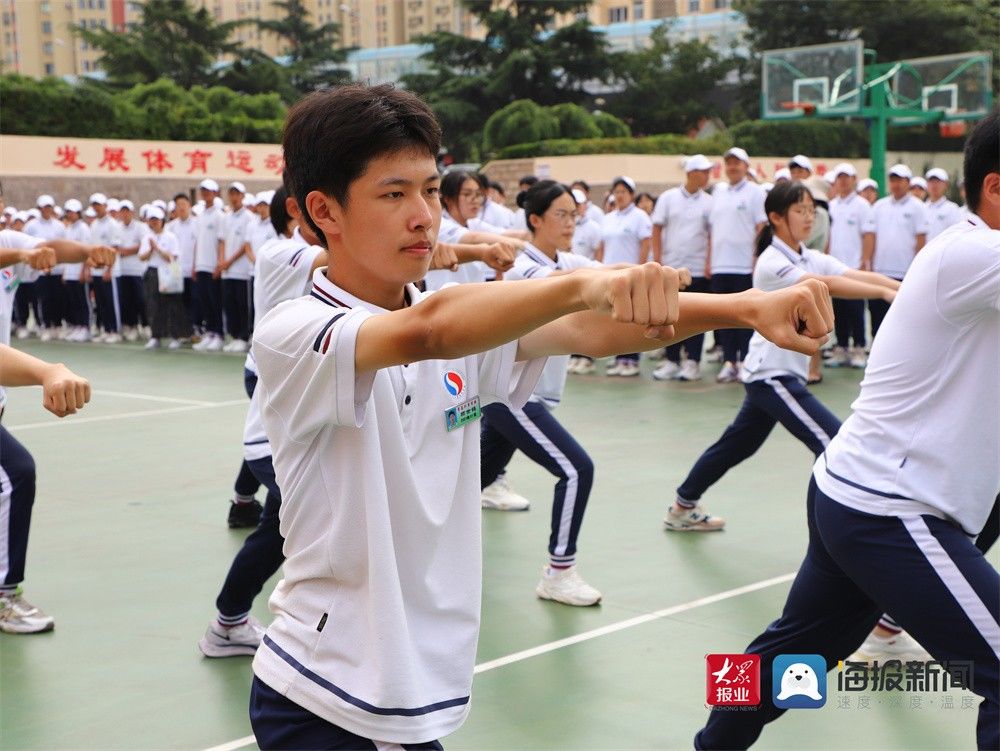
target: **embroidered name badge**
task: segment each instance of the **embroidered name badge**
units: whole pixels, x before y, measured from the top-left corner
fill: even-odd
[[[479,420],[481,417],[480,398],[477,396],[459,405],[451,408],[445,411],[446,427],[448,432],[461,428],[468,424]]]

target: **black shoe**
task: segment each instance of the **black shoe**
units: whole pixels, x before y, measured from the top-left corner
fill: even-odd
[[[255,500],[249,503],[239,503],[231,502],[228,518],[228,526],[233,529],[240,528],[253,528],[258,526],[262,512],[262,505]]]

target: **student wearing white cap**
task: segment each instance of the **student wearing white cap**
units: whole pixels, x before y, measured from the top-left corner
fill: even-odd
[[[183,272],[180,266],[181,252],[179,240],[173,233],[165,229],[165,211],[157,206],[150,206],[146,213],[149,230],[143,238],[138,255],[148,266],[144,276],[144,288],[147,316],[152,334],[146,344],[146,349],[156,349],[165,341],[168,349],[178,349],[181,345],[181,340],[191,335],[183,298]]]
[[[725,152],[724,159],[727,182],[717,184],[713,190],[710,217],[711,244],[709,269],[711,289],[717,293],[739,292],[752,288],[753,253],[755,238],[767,222],[764,206],[765,194],[762,188],[746,179],[751,162],[747,152],[741,148],[734,147]],[[736,382],[739,378],[738,365],[746,355],[752,332],[748,330],[725,329],[717,332],[723,351],[723,366],[717,377],[718,382]]]
[[[782,182],[786,182],[791,181],[791,171],[787,166],[777,169],[774,175],[774,185],[780,184]]]
[[[225,213],[217,197],[219,186],[215,180],[206,178],[198,185],[204,208],[198,218],[195,255],[195,289],[200,309],[201,321],[196,321],[196,325],[200,325],[204,331],[201,340],[192,348],[199,351],[221,351],[223,346],[221,272],[219,268],[224,254]]]
[[[814,170],[810,159],[803,155],[799,154],[792,157],[789,161],[787,166],[791,180],[798,180],[803,182],[813,175]]]
[[[42,318],[39,322],[41,340],[46,341],[59,336],[64,317],[65,298],[62,282],[62,267],[58,265],[50,271],[41,273],[36,280],[36,291],[41,308]],[[66,227],[55,215],[55,201],[51,195],[40,195],[36,203],[41,216],[29,224],[24,230],[26,234],[45,240],[60,239],[66,236]]]
[[[81,342],[89,341],[91,336],[90,325],[90,310],[87,285],[81,280],[84,263],[63,264],[63,280],[66,303],[66,319],[71,328],[66,337],[66,341]],[[66,230],[67,239],[86,245],[92,244],[92,233],[90,227],[83,218],[83,206],[78,199],[70,199],[65,202],[64,207],[69,224]]]
[[[572,190],[579,190],[583,192],[587,200],[585,206],[585,215],[591,220],[595,222],[599,225],[603,223],[604,211],[590,200],[591,190],[590,186],[585,180],[577,180],[571,184]]]
[[[861,180],[857,183],[856,192],[870,204],[868,205],[873,205],[878,199],[878,185],[876,181],[870,178],[866,178]]]
[[[918,175],[911,179],[909,191],[918,200],[922,202],[926,201],[928,193],[926,180]]]
[[[108,266],[95,268],[85,267],[81,275],[81,280],[90,284],[94,290],[97,324],[105,332],[98,336],[97,340],[109,343],[116,343],[121,341],[119,330],[118,298],[113,279],[113,268]],[[90,196],[89,204],[97,216],[90,226],[93,243],[116,248],[120,245],[120,225],[110,214],[108,210],[109,199],[102,193],[95,193]]]
[[[602,223],[602,241],[594,259],[607,265],[644,263],[649,259],[651,252],[652,219],[635,205],[636,183],[628,176],[618,176],[612,182],[612,192],[615,202],[615,208],[604,216]],[[638,353],[630,353],[617,356],[613,364],[609,365],[605,373],[610,376],[635,377],[640,374]]]
[[[192,213],[192,206],[190,198],[186,193],[177,193],[171,202],[173,218],[168,222],[166,227],[179,241],[179,258],[184,280],[183,299],[188,323],[187,328],[190,332],[189,337],[196,333],[200,333],[200,322],[204,319],[200,314],[199,301],[194,289],[195,281],[195,259],[198,230],[198,220]]]
[[[928,188],[928,198],[925,204],[928,214],[928,229],[927,238],[928,242],[940,234],[943,230],[964,218],[960,207],[955,203],[949,200],[946,195],[948,189],[949,179],[948,172],[941,168],[932,168],[926,172],[925,177]]]
[[[245,187],[241,182],[232,182],[226,192],[230,203],[230,212],[225,216],[223,234],[222,257],[218,268],[222,281],[222,297],[225,328],[232,340],[221,349],[227,352],[245,353],[249,345],[250,319],[250,279],[253,266],[253,252],[250,246],[252,224],[257,221],[253,213],[244,205]]]
[[[912,176],[911,170],[905,164],[896,164],[889,171],[889,195],[877,201],[873,208],[875,239],[873,255],[863,257],[863,267],[897,280],[902,280],[917,254],[925,244],[928,228],[928,217],[925,205],[909,192],[909,183]],[[871,317],[872,338],[876,335],[889,308],[889,304],[881,300],[869,300],[868,306]]]
[[[251,337],[256,316],[254,309],[254,302],[255,298],[254,291],[259,250],[268,242],[278,236],[273,224],[270,219],[270,205],[275,195],[275,190],[260,191],[256,196],[253,211],[256,216],[255,223],[251,224],[250,245],[255,259],[251,274],[250,291],[250,333]]]
[[[146,225],[134,217],[134,204],[128,199],[119,202],[119,257],[116,284],[118,292],[119,310],[123,337],[130,342],[137,341],[140,335],[140,325],[145,325],[146,321],[143,280],[147,265],[138,255],[142,241],[148,232]]]
[[[703,155],[697,154],[684,160],[686,180],[684,185],[667,190],[658,197],[653,211],[652,258],[656,262],[676,268],[688,268],[693,279],[685,291],[696,292],[710,292],[708,261],[710,241],[710,216],[713,199],[705,190],[713,164]],[[666,359],[652,374],[653,379],[693,381],[701,379],[700,364],[705,334],[698,334],[688,340],[670,345],[666,350]],[[681,363],[682,349],[687,358]]]
[[[838,195],[830,201],[830,214],[831,222],[829,248],[829,254],[851,269],[861,269],[863,256],[870,255],[874,247],[875,235],[874,215],[871,206],[855,191],[856,171],[852,164],[840,163],[832,171],[835,176],[834,189]],[[833,302],[835,317],[836,345],[828,364],[834,367],[848,365],[855,368],[863,368],[866,362],[865,349],[867,345],[864,300],[835,298]]]

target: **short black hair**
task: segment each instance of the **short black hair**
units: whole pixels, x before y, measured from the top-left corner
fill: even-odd
[[[808,196],[811,202],[815,203],[809,188],[802,182],[797,180],[781,181],[769,191],[765,200],[764,208],[768,221],[757,236],[755,250],[755,256],[761,255],[773,241],[773,233],[774,229],[769,217],[772,212],[785,217],[791,207],[801,202]]]
[[[524,185],[529,188],[539,182],[539,178],[532,174],[530,175],[526,175],[521,177],[518,182],[518,186]]]
[[[581,187],[583,191],[589,195],[591,189],[588,183],[583,180],[577,180],[571,184],[573,188]]]
[[[283,184],[276,191],[270,203],[270,213],[269,218],[272,225],[280,237],[284,236],[288,229],[288,225],[292,218],[288,212],[286,204],[286,200],[288,197],[288,192]]]
[[[534,234],[534,229],[530,222],[530,216],[543,216],[557,198],[566,193],[573,199],[571,188],[563,184],[552,180],[541,180],[523,193],[523,207],[525,211],[525,219],[530,231]]]
[[[490,182],[488,177],[482,173],[476,173],[471,175],[479,184],[481,189],[485,193],[490,186]]]
[[[490,189],[497,191],[500,195],[506,196],[506,192],[503,186],[500,182],[496,181],[490,181],[489,184]]]
[[[453,206],[457,203],[462,187],[469,178],[477,182],[479,182],[474,174],[465,171],[457,170],[448,173],[443,177],[439,188],[439,192],[442,204],[446,210],[450,211],[449,207]]]
[[[387,84],[379,85],[352,84],[313,92],[291,107],[285,122],[282,144],[286,169],[284,176],[291,194],[296,198],[309,225],[320,239],[324,237],[309,215],[305,199],[309,192],[318,189],[346,207],[351,184],[364,174],[370,162],[381,156],[409,149],[424,151],[436,161],[441,141],[441,128],[429,107],[415,95]]]
[[[174,196],[172,200],[176,203],[176,201],[180,199],[184,199],[191,203],[191,197],[187,193],[181,192]]]
[[[988,174],[1000,172],[1000,108],[996,108],[976,125],[967,138],[964,150],[963,176],[965,181],[966,201],[969,209],[974,213],[978,211],[981,198],[983,183]]]

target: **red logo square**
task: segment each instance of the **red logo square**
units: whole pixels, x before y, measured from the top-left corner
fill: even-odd
[[[706,703],[711,706],[755,706],[760,704],[760,671],[761,667],[760,656],[755,654],[708,654],[706,658]]]

